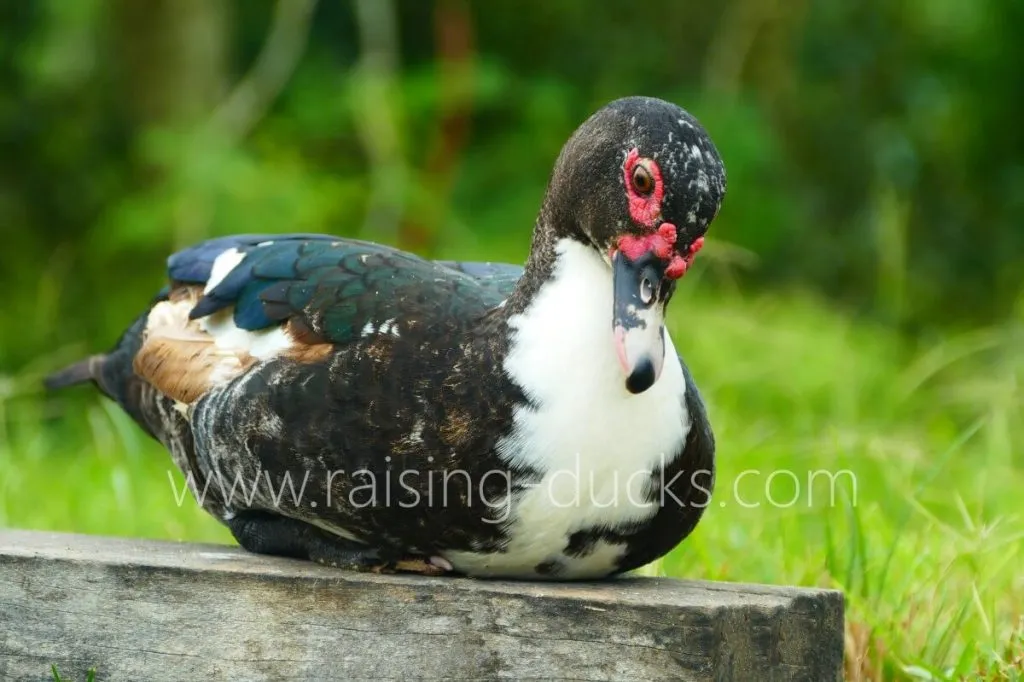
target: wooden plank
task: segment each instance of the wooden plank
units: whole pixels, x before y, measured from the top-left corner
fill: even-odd
[[[97,669],[97,680],[286,680],[531,679],[554,680],[840,680],[843,654],[843,601],[841,593],[823,590],[647,578],[625,578],[599,583],[535,583],[348,573],[304,562],[256,556],[230,547],[0,530],[0,679],[48,679],[51,663],[66,677],[82,680],[89,667]]]

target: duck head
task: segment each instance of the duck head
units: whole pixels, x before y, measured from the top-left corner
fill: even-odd
[[[609,342],[613,342],[628,391],[642,393],[658,381],[665,358],[664,324],[666,308],[679,279],[686,273],[703,244],[704,234],[719,211],[726,189],[725,167],[708,133],[694,117],[676,105],[655,98],[633,97],[611,102],[584,122],[567,142],[556,163],[544,206],[548,221],[562,237],[569,237],[597,250],[612,271],[613,307]]]

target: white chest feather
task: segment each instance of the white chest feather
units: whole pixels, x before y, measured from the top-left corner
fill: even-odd
[[[560,242],[554,278],[543,287],[529,309],[509,322],[515,331],[505,369],[539,407],[521,408],[515,416],[514,436],[498,444],[504,459],[544,472],[541,482],[516,499],[508,527],[511,539],[506,552],[488,555],[463,553],[449,557],[458,568],[475,574],[536,575],[536,565],[555,560],[564,566],[560,577],[583,577],[606,574],[625,547],[601,543],[584,557],[562,556],[568,536],[576,531],[602,527],[613,528],[652,517],[658,510],[658,501],[648,501],[649,476],[677,455],[687,435],[689,421],[684,402],[685,378],[673,345],[666,332],[666,358],[662,375],[650,389],[636,396],[627,391],[612,339],[612,272],[594,251],[567,239]]]

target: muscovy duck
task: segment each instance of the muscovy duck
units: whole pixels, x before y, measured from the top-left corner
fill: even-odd
[[[714,439],[698,389],[664,326],[666,306],[722,203],[726,184],[723,162],[703,126],[683,109],[660,99],[633,97],[612,102],[592,115],[568,140],[554,166],[525,267],[427,260],[383,245],[324,235],[243,235],[208,240],[168,258],[169,283],[108,353],[84,360],[48,378],[51,389],[91,380],[169,450],[201,502],[248,551],[302,558],[351,569],[558,580],[598,578],[631,570],[666,554],[694,530],[710,497],[714,476]]]

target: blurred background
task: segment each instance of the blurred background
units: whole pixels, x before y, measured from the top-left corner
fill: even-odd
[[[1024,47],[1017,38],[1024,7],[1018,0],[909,0],[905,2],[831,0],[611,3],[576,1],[509,3],[444,0],[299,0],[279,5],[261,0],[42,0],[2,5],[0,117],[0,219],[6,242],[0,260],[3,284],[23,292],[3,305],[5,332],[30,315],[33,330],[4,337],[0,367],[15,368],[38,354],[40,343],[105,342],[143,291],[159,281],[159,263],[168,249],[216,233],[289,229],[359,233],[423,252],[507,249],[507,258],[521,259],[554,155],[579,122],[609,99],[630,94],[651,94],[677,102],[702,119],[727,159],[729,198],[711,235],[710,264],[754,287],[804,286],[857,313],[867,313],[909,332],[1001,320],[1017,306],[1024,281],[1024,126],[1019,125]],[[77,284],[50,296],[43,312],[31,295],[41,277]]]
[[[377,0],[42,0],[0,4],[0,482],[0,525],[192,539],[226,539],[216,523],[169,495],[166,457],[106,402],[83,390],[50,399],[38,389],[42,373],[108,346],[162,283],[169,251],[208,236],[237,232],[317,231],[372,239],[433,256],[522,262],[553,159],[576,125],[609,100],[637,93],[680,103],[704,122],[725,159],[730,184],[724,207],[673,311],[676,340],[708,400],[720,442],[722,500],[689,542],[651,571],[694,577],[830,585],[850,596],[849,679],[985,677],[1023,655],[1016,624],[1024,610],[1024,526],[1016,500],[1023,481],[1021,382],[1024,377],[1024,128],[1021,124],[1024,4],[1016,0],[724,0],[720,2]],[[799,484],[791,507],[755,510],[729,504],[730,475],[752,466],[807,472],[818,466],[854,471],[859,486],[837,502],[810,501]],[[744,494],[747,500],[767,491],[762,480]]]

